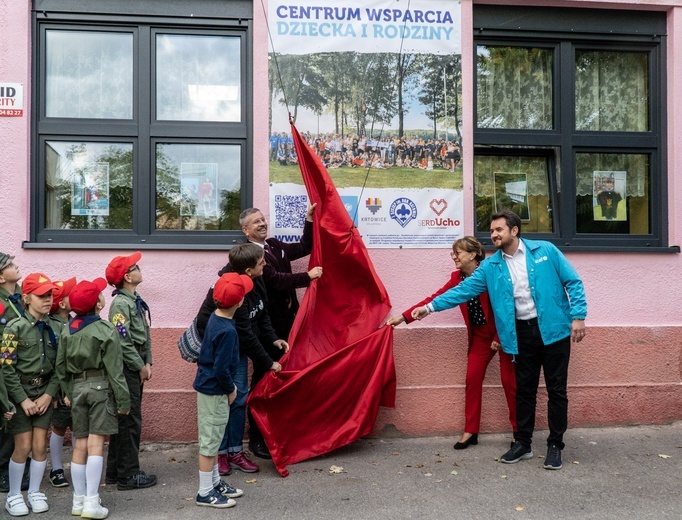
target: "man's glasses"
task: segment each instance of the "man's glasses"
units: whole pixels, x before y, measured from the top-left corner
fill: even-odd
[[[135,264],[135,265],[131,267],[127,270],[127,274],[129,274],[135,271],[139,271],[140,269],[139,265]]]

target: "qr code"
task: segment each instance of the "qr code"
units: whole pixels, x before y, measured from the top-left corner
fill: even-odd
[[[291,228],[296,229],[304,227],[308,204],[308,195],[302,195],[292,196],[286,195],[275,195],[275,227],[282,229]]]

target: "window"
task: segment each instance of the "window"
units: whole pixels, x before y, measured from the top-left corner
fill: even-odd
[[[224,248],[242,238],[237,216],[251,204],[252,160],[250,108],[252,6],[250,1],[221,2],[205,0],[193,1],[191,17],[182,6],[158,0],[135,4],[119,0],[84,3],[59,0],[34,0],[34,55],[32,200],[31,247],[91,247]]]
[[[528,8],[476,5],[474,9],[476,88],[474,186],[476,210],[476,235],[489,243],[489,222],[492,212],[510,208],[521,216],[524,234],[553,241],[559,246],[585,250],[634,249],[660,250],[667,246],[667,218],[664,116],[665,104],[665,14],[659,13],[550,8]]]

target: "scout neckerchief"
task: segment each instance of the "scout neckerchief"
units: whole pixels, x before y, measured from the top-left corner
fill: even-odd
[[[150,309],[148,305],[141,297],[139,294],[136,294],[135,302],[137,310],[137,317],[142,316],[146,312],[149,324],[151,327],[151,316]],[[120,294],[125,295],[123,291],[117,289],[112,292],[112,297]]]
[[[44,332],[47,331],[49,336],[52,347],[57,351],[58,345],[57,338],[53,330],[49,324],[45,321],[41,320],[37,320],[35,324],[37,326],[41,336],[44,336]],[[44,353],[44,341],[43,343],[43,355]]]
[[[76,315],[69,323],[69,331],[72,335],[81,330],[88,325],[92,324],[101,319],[100,315],[84,315],[86,316]]]

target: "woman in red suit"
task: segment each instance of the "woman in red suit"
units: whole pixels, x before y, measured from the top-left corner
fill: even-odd
[[[492,308],[487,293],[483,293],[479,296],[459,306],[467,327],[468,337],[468,351],[465,396],[465,431],[458,442],[454,445],[454,449],[464,449],[471,445],[477,445],[480,426],[483,381],[488,365],[499,350],[501,380],[509,408],[509,418],[513,431],[516,431],[516,384],[514,367],[511,355],[505,353],[501,350],[494,320]],[[413,321],[411,314],[413,309],[431,302],[435,297],[458,285],[462,280],[473,273],[485,256],[485,250],[479,241],[470,235],[454,241],[451,255],[457,268],[452,274],[450,280],[434,294],[416,304],[400,315],[389,318],[386,324],[394,326],[404,322],[409,323]]]

